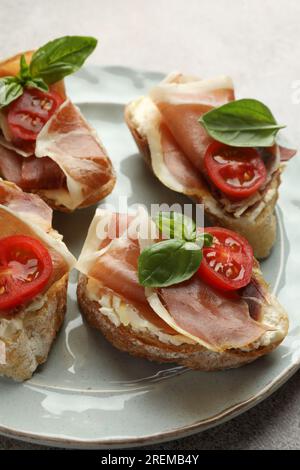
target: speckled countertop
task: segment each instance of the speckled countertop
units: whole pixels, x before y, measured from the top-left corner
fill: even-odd
[[[296,0],[179,0],[68,0],[41,0],[37,2],[26,0],[1,0],[0,17],[0,57],[5,57],[23,50],[37,47],[51,38],[67,34],[88,34],[100,37],[100,45],[90,59],[90,63],[118,65],[161,71],[179,70],[207,77],[225,72],[233,77],[240,95],[263,97],[266,103],[272,103],[272,109],[280,114],[289,127],[290,133],[299,144],[300,103],[293,99],[295,88],[300,78],[299,42],[300,3]],[[296,449],[300,447],[300,371],[293,378],[271,397],[253,409],[229,422],[195,436],[153,447],[159,449]],[[42,447],[0,437],[0,449],[42,449]]]

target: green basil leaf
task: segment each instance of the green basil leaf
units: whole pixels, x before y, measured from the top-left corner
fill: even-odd
[[[33,78],[40,77],[48,84],[56,82],[68,75],[77,71],[83,64],[86,59],[93,51],[97,44],[97,39],[92,37],[76,36],[65,36],[49,42],[40,48],[33,54],[30,66],[30,73]]]
[[[278,131],[286,126],[278,125],[274,117],[268,107],[258,100],[250,99],[242,99],[227,103],[204,114],[199,120],[211,137],[218,141],[232,146],[245,147],[265,147],[273,145],[275,141],[275,137]]]
[[[49,88],[45,81],[41,78],[34,78],[26,81],[26,87],[30,87],[37,88],[43,91],[47,91],[46,92],[50,89]]]
[[[213,240],[213,236],[209,233],[204,232],[196,236],[195,242],[201,244],[201,246],[208,247],[212,245]]]
[[[172,239],[159,242],[143,250],[138,259],[138,275],[140,284],[147,287],[166,287],[190,279],[199,267],[202,257],[202,253],[197,244],[191,242],[187,242],[183,240]]]
[[[6,106],[23,94],[23,88],[22,86],[15,77],[11,77],[10,76],[6,77],[0,78],[0,108]]]
[[[162,234],[169,238],[173,238],[183,240],[194,240],[196,234],[195,232],[196,226],[194,221],[190,218],[180,213],[172,211],[170,212],[159,212],[156,214],[155,221],[156,224]]]
[[[22,82],[26,82],[27,80],[31,78],[28,64],[26,63],[26,59],[24,54],[22,54],[20,60],[20,69],[19,76]]]

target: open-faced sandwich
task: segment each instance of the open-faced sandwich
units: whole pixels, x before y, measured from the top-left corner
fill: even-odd
[[[74,257],[70,254],[58,233],[52,229],[52,210],[36,195],[25,193],[12,183],[7,183],[0,179],[0,374],[18,380],[24,380],[30,378],[38,365],[46,361],[52,343],[63,321],[66,309],[68,274],[75,261]]]
[[[251,245],[257,258],[263,258],[268,255],[276,237],[276,224],[274,211],[282,169],[282,162],[292,157],[296,151],[277,145],[275,135],[282,126],[278,125],[269,109],[260,101],[249,99],[235,100],[232,80],[228,77],[220,77],[215,79],[203,80],[179,74],[171,74],[163,82],[153,89],[148,96],[144,96],[128,104],[125,111],[125,119],[140,150],[156,176],[164,185],[175,191],[185,194],[199,202],[204,204],[206,213],[213,225],[218,225],[237,231],[247,238]]]
[[[96,203],[111,192],[115,183],[115,177],[111,162],[95,131],[66,94],[63,78],[79,69],[96,46],[97,40],[90,37],[66,36],[49,42],[37,50],[20,54],[0,63],[0,176],[4,179],[15,183],[25,191],[39,194],[52,208],[63,211],[70,211]]]
[[[196,228],[192,220],[177,213],[158,213],[153,220],[144,209],[140,208],[134,215],[112,213],[103,209],[97,209],[77,264],[80,274],[78,286],[78,300],[82,313],[90,325],[100,330],[114,346],[131,354],[160,362],[176,362],[194,369],[213,370],[237,367],[250,362],[276,348],[287,334],[288,326],[287,314],[270,291],[263,277],[250,245],[245,238],[230,230],[217,227],[205,228],[205,232]],[[165,238],[167,232],[171,239]]]

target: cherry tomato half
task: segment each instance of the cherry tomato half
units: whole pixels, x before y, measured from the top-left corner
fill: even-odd
[[[20,235],[16,235],[0,239],[0,310],[5,310],[14,308],[30,300],[40,293],[46,285],[53,271],[52,259],[48,251],[40,241],[31,237]]]
[[[20,139],[28,141],[35,141],[39,132],[63,101],[63,98],[58,93],[53,91],[45,92],[35,88],[26,88],[20,97],[9,105],[8,118],[9,127],[15,139]]]
[[[204,159],[205,167],[209,177],[218,189],[228,196],[234,199],[242,199],[250,196],[256,192],[263,184],[266,180],[267,174],[262,158],[257,150],[253,148],[233,147],[217,142],[213,142],[207,149]]]
[[[250,281],[252,273],[253,263],[253,251],[250,245],[246,239],[236,233],[226,229],[217,227],[205,227],[205,231],[213,235],[213,242],[211,246],[203,248],[203,257],[199,268],[198,273],[202,279],[215,288],[225,290],[236,290],[247,285]]]

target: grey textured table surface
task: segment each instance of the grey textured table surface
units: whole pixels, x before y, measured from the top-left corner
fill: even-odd
[[[100,37],[100,45],[90,59],[90,63],[120,65],[168,72],[175,69],[208,77],[216,74],[225,73],[233,77],[240,95],[262,97],[266,103],[272,103],[272,109],[280,114],[283,122],[287,123],[294,139],[299,144],[300,103],[295,94],[295,89],[300,83],[299,41],[300,1],[293,0],[154,0],[150,2],[145,0],[41,0],[34,2],[27,0],[0,0],[0,54],[3,58],[19,51],[37,47],[51,38],[67,34],[88,34]],[[300,447],[300,372],[271,397],[253,409],[231,421],[201,434],[155,447],[157,449],[295,449]],[[23,443],[0,436],[0,449],[43,449],[44,447]]]

